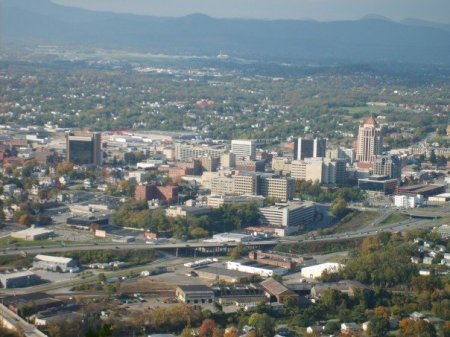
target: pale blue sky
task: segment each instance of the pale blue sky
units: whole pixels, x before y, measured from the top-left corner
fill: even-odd
[[[280,19],[313,19],[323,21],[349,19],[358,19],[368,14],[379,14],[397,20],[412,18],[446,23],[450,23],[450,0],[51,0],[57,3],[92,9],[160,16],[181,16],[194,13],[203,13],[215,17],[234,17]]]

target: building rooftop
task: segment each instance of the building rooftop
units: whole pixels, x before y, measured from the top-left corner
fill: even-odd
[[[37,275],[31,271],[27,270],[25,270],[23,271],[14,272],[8,273],[0,273],[0,278],[4,279],[4,280],[8,279],[12,279],[22,277]]]
[[[226,276],[240,278],[251,276],[252,274],[247,273],[234,270],[230,270],[223,267],[215,266],[200,266],[202,267],[195,268],[194,271],[209,273],[213,274]]]
[[[369,118],[365,120],[364,125],[368,125],[377,126],[378,124],[374,118],[373,117],[369,117]]]
[[[245,266],[251,266],[251,267],[264,269],[275,270],[282,268],[283,269],[287,269],[285,268],[276,266],[265,264],[259,262],[254,260],[244,259],[239,259],[241,260],[229,261],[232,262],[238,263]]]
[[[61,263],[66,264],[71,262],[73,258],[59,257],[52,256],[39,254],[35,256],[35,260],[45,261],[48,262]]]
[[[22,236],[34,236],[42,234],[50,234],[55,233],[51,230],[50,230],[43,228],[29,228],[27,229],[15,232],[13,233]]]
[[[279,282],[273,279],[273,278],[269,278],[261,282],[261,286],[267,291],[273,295],[277,296],[287,292],[291,292],[289,289]]]
[[[434,197],[450,198],[450,193],[441,193],[443,194],[439,194]]]
[[[212,292],[212,289],[209,287],[205,285],[179,285],[178,288],[179,288],[184,292]]]

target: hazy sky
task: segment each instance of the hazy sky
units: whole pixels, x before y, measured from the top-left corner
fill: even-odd
[[[58,3],[92,9],[162,16],[180,16],[195,13],[203,13],[215,17],[236,17],[282,19],[290,18],[324,20],[358,19],[368,14],[379,14],[397,20],[407,18],[415,18],[440,22],[450,23],[450,0],[51,0]]]

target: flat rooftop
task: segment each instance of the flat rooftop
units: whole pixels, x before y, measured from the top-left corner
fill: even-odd
[[[234,262],[242,264],[240,265],[248,266],[256,268],[264,269],[275,270],[283,267],[281,267],[265,264],[259,262],[254,260],[248,260],[240,259],[242,260],[231,261]]]
[[[209,287],[205,285],[179,285],[178,288],[185,292],[212,292],[212,289]]]
[[[203,266],[195,268],[194,271],[203,272],[217,275],[228,276],[226,277],[242,278],[247,277],[252,275],[253,274],[232,270],[226,269],[225,267],[219,266],[213,266],[209,265],[211,266]]]

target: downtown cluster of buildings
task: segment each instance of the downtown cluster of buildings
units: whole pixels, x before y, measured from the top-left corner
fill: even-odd
[[[251,226],[264,232],[279,235],[287,235],[313,222],[316,213],[315,204],[295,199],[296,182],[301,181],[312,181],[327,186],[357,186],[370,196],[383,197],[387,195],[396,195],[392,200],[398,208],[415,207],[424,203],[426,199],[437,202],[447,202],[450,198],[445,195],[446,184],[428,184],[425,178],[435,179],[436,175],[429,170],[407,171],[407,158],[412,158],[417,152],[417,146],[402,150],[388,151],[383,146],[383,126],[371,117],[361,123],[352,148],[345,148],[328,144],[326,139],[307,136],[297,138],[274,151],[261,140],[249,140],[235,139],[230,142],[199,138],[195,133],[156,132],[129,132],[123,131],[96,133],[66,130],[48,130],[36,128],[4,129],[0,133],[0,160],[7,175],[31,162],[48,168],[32,171],[33,185],[25,188],[12,183],[3,185],[3,200],[12,197],[22,200],[29,195],[43,199],[48,198],[47,190],[55,188],[60,200],[65,200],[62,196],[65,186],[69,186],[73,177],[56,171],[57,164],[65,161],[74,165],[75,172],[83,175],[90,169],[97,169],[94,178],[91,173],[82,183],[85,189],[103,192],[116,188],[119,196],[124,181],[133,186],[135,199],[148,202],[151,207],[170,207],[165,211],[168,217],[205,215],[213,209],[229,204],[257,204],[261,215],[260,222]],[[402,186],[408,174],[426,183]],[[14,204],[3,210],[11,216],[14,212]]]

